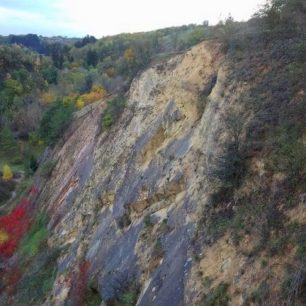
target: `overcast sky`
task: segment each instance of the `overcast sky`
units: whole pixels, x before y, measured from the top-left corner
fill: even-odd
[[[40,35],[49,36],[59,35],[71,37],[79,37],[88,34],[93,35],[99,38],[106,35],[110,35],[125,32],[138,32],[152,30],[172,26],[194,23],[199,24],[208,19],[210,24],[214,24],[224,19],[230,14],[237,20],[247,20],[258,9],[259,5],[265,3],[265,0],[149,0],[36,0],[0,0],[0,34],[4,35],[13,34],[20,34],[35,33]]]

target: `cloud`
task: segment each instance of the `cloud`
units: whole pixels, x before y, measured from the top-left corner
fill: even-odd
[[[194,23],[201,23],[205,20],[209,20],[211,24],[217,23],[220,19],[224,19],[231,13],[235,20],[247,20],[255,11],[259,4],[265,3],[265,0],[216,0],[212,1],[204,0],[190,0],[186,1],[168,0],[167,1],[161,0],[150,1],[138,0],[113,0],[109,1],[93,0],[42,0],[38,1],[30,0],[26,1],[16,0],[1,0],[0,9],[0,34],[19,33],[28,33],[30,32],[45,35],[82,36],[86,34],[94,35],[98,37],[115,34],[123,32],[135,32],[152,30],[165,27]]]
[[[20,34],[35,33],[39,35],[67,35],[71,36],[75,35],[79,36],[80,30],[72,22],[54,18],[53,19],[51,15],[43,14],[43,12],[30,11],[25,11],[8,8],[0,7],[0,27],[2,35],[15,34]]]

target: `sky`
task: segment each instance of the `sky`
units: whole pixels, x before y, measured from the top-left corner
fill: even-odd
[[[72,0],[0,0],[0,35],[33,33],[45,36],[54,36],[81,37],[89,34],[99,38],[104,36],[122,33],[148,31],[168,27],[194,23],[200,24],[207,19],[212,26],[230,15],[237,21],[246,21],[267,0],[149,0]]]

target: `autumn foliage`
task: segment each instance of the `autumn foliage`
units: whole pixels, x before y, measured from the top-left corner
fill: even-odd
[[[86,304],[86,294],[89,276],[90,262],[86,260],[79,264],[79,270],[78,274],[73,277],[72,286],[72,288],[70,294],[73,305],[80,306],[85,306]]]
[[[13,173],[11,169],[8,165],[4,165],[3,168],[3,177],[2,177],[4,181],[8,181],[12,180],[13,176]]]
[[[79,97],[76,102],[76,107],[79,109],[83,108],[86,105],[97,101],[106,97],[108,93],[107,92],[102,86],[95,85],[89,93],[84,94],[80,96]]]
[[[31,220],[29,212],[30,201],[27,199],[23,199],[17,207],[8,215],[0,217],[0,257],[8,258],[8,257],[12,256],[15,251],[17,247],[19,242],[30,227]]]
[[[56,97],[55,93],[51,90],[48,90],[48,91],[42,94],[41,99],[41,103],[44,105],[48,105],[53,102],[56,98]]]
[[[124,58],[127,62],[127,63],[131,65],[132,64],[135,62],[136,57],[135,52],[132,48],[127,48],[129,49],[125,50],[124,54]]]
[[[76,104],[76,106],[78,110],[82,109],[85,105],[85,102],[83,97],[81,96],[77,99]]]
[[[5,290],[8,296],[10,297],[16,293],[16,290],[17,284],[21,278],[22,277],[22,273],[20,269],[17,267],[11,267],[7,269],[4,277],[5,283]],[[13,305],[12,303],[8,305]]]

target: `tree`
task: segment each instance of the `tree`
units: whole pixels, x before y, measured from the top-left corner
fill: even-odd
[[[10,165],[5,164],[3,167],[3,175],[2,177],[4,181],[11,181],[13,177],[13,173],[10,167],[8,166]]]
[[[76,42],[74,45],[76,48],[80,48],[83,47],[88,44],[94,43],[98,40],[93,36],[90,36],[88,35],[86,36],[82,39]]]
[[[102,116],[102,123],[104,128],[110,128],[115,121],[116,120],[119,118],[124,109],[126,102],[124,98],[119,96],[120,97],[116,97],[111,100],[107,101],[107,107],[104,114]]]
[[[226,49],[230,47],[233,40],[235,34],[237,30],[237,25],[232,16],[230,14],[225,21],[226,22],[220,22],[218,26],[219,27],[218,36],[221,40],[223,43]]]
[[[135,61],[136,60],[135,51],[131,48],[127,48],[129,49],[125,50],[124,54],[124,58],[129,65],[132,65]]]
[[[16,95],[21,95],[23,92],[23,87],[21,83],[16,80],[10,78],[4,81],[4,85],[7,90],[7,92],[10,96],[14,97]]]
[[[276,32],[281,31],[282,35],[287,32],[289,33],[292,31],[303,31],[306,23],[305,19],[306,9],[306,4],[304,0],[269,0],[263,7],[256,15],[257,16],[262,18],[265,26],[265,30]]]
[[[82,109],[83,108],[85,104],[84,100],[82,96],[81,96],[77,99],[76,104],[76,106],[78,110]]]
[[[65,106],[62,100],[58,99],[58,100],[50,105],[49,109],[45,112],[41,121],[40,132],[40,137],[45,140],[46,140],[48,144],[53,145],[56,143],[57,139],[61,137],[65,131],[69,126],[73,118],[74,104],[70,104]]]
[[[93,102],[95,102],[106,97],[107,95],[107,91],[102,86],[98,85],[94,85],[89,93],[84,94],[79,97],[76,103],[76,107],[79,109],[83,108],[84,106]]]
[[[57,69],[62,69],[63,67],[64,57],[64,53],[63,46],[59,43],[53,43],[48,46],[48,52],[51,57],[55,67],[59,68]]]
[[[24,46],[32,49],[38,52],[39,53],[44,53],[45,51],[45,46],[44,44],[36,34],[28,34],[26,35],[10,35],[9,38],[9,42],[12,44],[17,43],[15,44],[20,44]]]
[[[12,132],[8,125],[4,125],[6,126],[1,127],[0,136],[0,146],[2,150],[11,152],[15,150],[16,150],[16,141]]]
[[[48,83],[49,84],[57,84],[58,78],[57,69],[52,65],[45,67],[41,71],[44,78]]]
[[[237,110],[229,110],[223,118],[227,132],[230,137],[229,142],[225,145],[225,149],[220,155],[216,157],[215,163],[212,168],[212,176],[216,179],[227,188],[236,187],[240,184],[241,179],[245,172],[245,157],[243,151],[241,137],[243,131],[244,123],[245,119],[241,112]]]
[[[96,66],[98,62],[98,55],[96,51],[91,49],[87,51],[86,58],[87,65],[90,66],[96,67]]]
[[[103,117],[103,127],[108,128],[110,128],[113,123],[113,118],[111,114],[110,113],[106,113]]]
[[[52,90],[48,90],[48,91],[42,94],[41,99],[41,103],[44,105],[48,105],[52,103],[56,98],[55,94]]]

